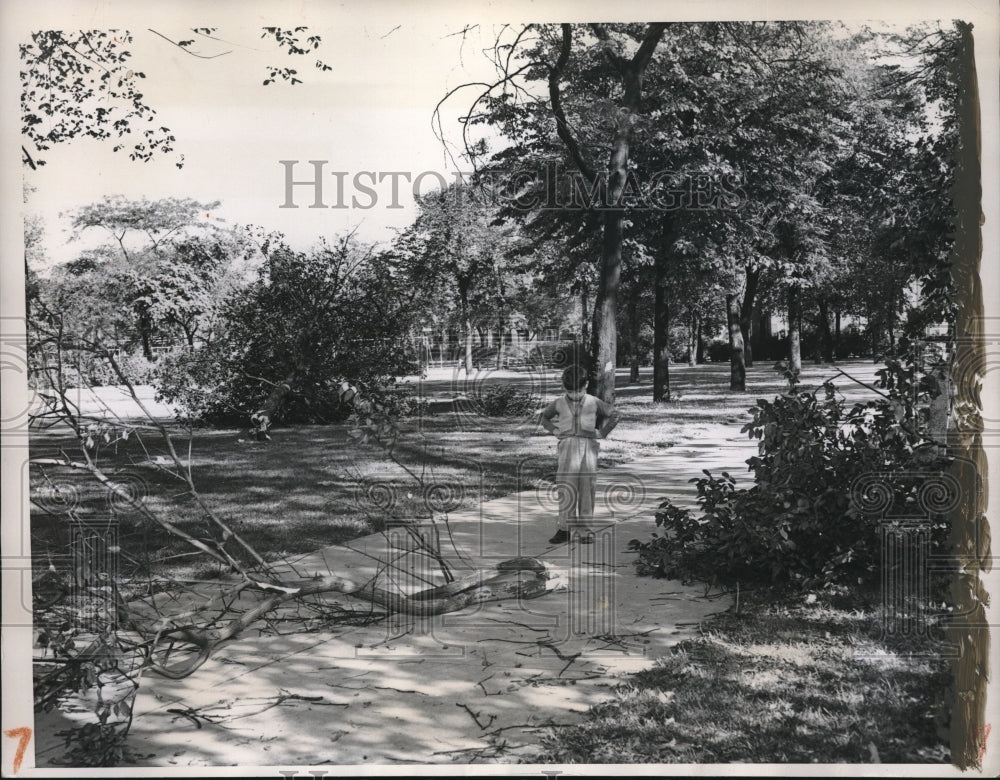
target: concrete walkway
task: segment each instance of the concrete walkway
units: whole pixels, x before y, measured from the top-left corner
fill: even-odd
[[[696,633],[700,622],[729,606],[729,599],[696,586],[636,576],[628,540],[650,538],[653,510],[664,497],[692,505],[695,491],[688,481],[708,470],[727,471],[746,482],[746,460],[756,449],[735,424],[708,429],[703,439],[599,473],[597,543],[550,545],[556,511],[553,497],[542,489],[514,494],[449,516],[450,535],[438,524],[441,547],[456,575],[518,556],[538,556],[560,570],[560,588],[534,600],[489,603],[433,618],[394,617],[365,625],[330,625],[303,632],[295,614],[276,624],[281,631],[249,631],[219,649],[194,675],[177,682],[146,673],[136,700],[129,745],[143,759],[139,766],[291,766],[508,762],[531,757],[549,727],[578,722],[592,705],[610,697],[623,675],[649,667],[675,643]],[[444,581],[421,557],[407,551],[412,544],[400,529],[358,539],[346,547],[330,547],[290,562],[299,574],[336,573],[363,578],[377,575],[406,592]],[[39,745],[38,766],[60,753],[60,745]],[[328,607],[358,609],[358,602],[331,593]]]

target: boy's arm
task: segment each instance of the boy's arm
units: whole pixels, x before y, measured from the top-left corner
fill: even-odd
[[[557,415],[557,411],[555,402],[551,402],[540,414],[540,424],[550,433],[554,433],[557,431],[557,427],[553,420]]]
[[[617,426],[620,420],[620,414],[612,405],[607,403],[600,399],[597,399],[598,403],[598,413],[599,417],[602,421],[599,426],[598,431],[600,438],[606,438],[609,433]]]

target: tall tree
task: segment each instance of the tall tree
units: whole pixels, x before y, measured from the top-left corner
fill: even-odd
[[[503,360],[504,334],[513,306],[513,295],[518,285],[518,277],[525,271],[526,259],[517,249],[518,240],[511,226],[494,224],[494,209],[483,201],[476,189],[454,184],[446,189],[429,193],[417,199],[418,215],[414,222],[395,242],[396,260],[412,289],[421,291],[421,310],[447,321],[457,321],[463,340],[463,364],[468,375],[474,371],[474,338],[479,325],[484,323],[486,332],[498,331],[498,360]]]
[[[190,316],[177,317],[182,296],[198,296],[198,289],[209,284],[218,267],[204,268],[205,261],[213,255],[192,251],[193,245],[188,242],[186,250],[175,243],[199,235],[211,237],[218,233],[217,223],[211,218],[212,211],[219,206],[218,202],[204,203],[188,198],[168,198],[155,201],[146,200],[132,201],[120,196],[106,196],[102,201],[78,209],[73,216],[74,238],[79,238],[85,231],[99,229],[107,235],[109,245],[115,249],[121,262],[119,276],[129,282],[128,306],[135,314],[144,356],[153,361],[152,341],[158,318],[189,322]],[[203,300],[196,308],[205,311],[208,302]],[[171,301],[175,303],[174,314],[167,316]],[[223,260],[216,252],[215,259],[220,264]]]
[[[529,120],[547,116],[548,126],[563,147],[563,156],[581,177],[588,194],[586,207],[599,215],[601,237],[596,296],[593,305],[592,346],[593,370],[591,390],[608,402],[613,400],[617,353],[617,297],[620,282],[626,206],[622,203],[627,184],[633,128],[642,113],[643,77],[667,26],[664,22],[645,25],[533,25],[517,34],[509,52],[498,43],[501,78],[478,96],[470,116],[479,105],[486,110],[480,121],[490,121],[517,135],[525,131]],[[517,83],[521,78],[545,87],[545,98],[532,99],[533,106],[519,112],[508,97],[507,89],[528,91]],[[537,129],[531,131],[550,151],[552,138]],[[529,28],[537,34],[528,48],[522,50]],[[492,95],[497,86],[505,90],[499,98]],[[591,90],[579,87],[590,80]]]
[[[133,309],[142,312],[144,318],[160,330],[179,329],[189,348],[194,348],[196,336],[211,327],[218,301],[226,297],[231,281],[230,260],[233,244],[219,239],[209,240],[189,238],[172,245],[168,251],[160,252],[152,266],[141,269],[130,268],[126,274]]]
[[[844,73],[851,54],[829,34],[828,24],[776,23],[772,24],[722,25],[722,31],[744,55],[739,67],[740,98],[735,105],[733,131],[723,136],[723,153],[742,174],[746,198],[727,237],[733,256],[740,258],[739,283],[727,295],[727,310],[730,323],[733,389],[745,389],[742,379],[748,357],[752,360],[750,327],[762,273],[784,288],[789,320],[789,357],[793,364],[800,363],[799,328],[802,288],[809,285],[828,259],[824,205],[820,196],[820,179],[837,163],[852,132],[847,98],[850,87]]]

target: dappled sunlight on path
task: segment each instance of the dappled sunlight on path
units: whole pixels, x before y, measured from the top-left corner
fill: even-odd
[[[289,601],[270,621],[257,623],[223,646],[192,676],[176,682],[145,672],[136,702],[129,744],[142,766],[293,766],[530,761],[548,731],[583,719],[590,706],[611,698],[623,675],[648,668],[673,645],[697,632],[705,619],[729,606],[730,596],[695,585],[637,576],[628,542],[652,536],[654,509],[667,497],[679,505],[695,506],[694,478],[726,470],[739,482],[749,483],[746,463],[758,444],[740,430],[756,397],[774,395],[751,388],[745,395],[719,389],[714,402],[690,404],[710,373],[723,372],[723,365],[672,369],[675,387],[686,403],[650,404],[648,384],[619,389],[621,404],[633,419],[602,447],[601,464],[622,461],[615,449],[639,440],[647,445],[642,456],[599,472],[594,544],[549,544],[557,512],[552,479],[556,459],[529,448],[514,461],[508,482],[516,491],[471,507],[458,496],[437,496],[455,511],[415,527],[415,536],[401,526],[287,559],[281,564],[290,578],[335,574],[362,583],[374,578],[386,589],[408,595],[446,582],[440,566],[419,549],[422,541],[438,548],[455,577],[494,571],[498,563],[518,557],[539,558],[552,570],[551,589],[536,599],[492,601],[434,617],[384,616],[376,606],[335,592],[316,597],[320,610],[301,610]],[[60,739],[38,732],[38,766],[44,766],[64,753]],[[811,365],[803,374],[807,388],[831,376],[835,368]],[[214,595],[227,584],[223,580],[202,584],[203,596]],[[254,605],[259,596],[248,591],[236,605],[239,610]],[[871,396],[863,387],[837,383],[851,396]],[[876,366],[849,367],[869,382]],[[470,471],[478,480],[486,477],[481,468]],[[332,507],[326,519],[337,522]]]
[[[297,630],[293,614],[227,643],[193,676],[177,682],[146,674],[136,703],[130,745],[147,766],[379,764],[529,760],[547,729],[578,721],[592,705],[611,696],[620,675],[646,668],[676,642],[697,632],[700,621],[730,605],[727,596],[671,581],[636,576],[627,544],[631,538],[647,538],[653,529],[652,510],[664,497],[693,501],[689,479],[706,469],[729,469],[738,479],[755,447],[735,426],[716,425],[710,435],[599,474],[596,544],[550,545],[555,515],[554,498],[539,485],[452,515],[441,547],[457,575],[519,556],[540,557],[559,572],[561,587],[533,600],[492,602],[433,617],[394,616],[364,625],[335,625],[307,632]],[[386,560],[396,560],[401,575],[393,580],[401,591],[418,590],[441,578],[392,533],[375,535],[298,558],[291,563],[300,574],[335,572],[362,580],[385,569]],[[358,601],[330,593],[328,603],[358,609]],[[55,746],[39,754],[39,764],[57,754]]]

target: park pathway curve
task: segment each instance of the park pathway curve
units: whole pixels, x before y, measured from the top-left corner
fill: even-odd
[[[529,761],[548,728],[581,721],[589,707],[609,697],[625,674],[649,667],[674,644],[693,635],[703,620],[729,606],[730,597],[678,582],[636,576],[628,540],[650,538],[653,510],[665,497],[692,505],[694,493],[690,478],[727,469],[739,481],[748,482],[745,462],[757,445],[731,424],[702,426],[698,438],[599,473],[597,543],[551,545],[555,500],[545,488],[522,491],[449,516],[452,542],[442,543],[455,569],[492,567],[499,561],[520,556],[540,557],[560,573],[561,588],[529,601],[492,602],[432,618],[395,617],[366,625],[332,625],[302,632],[290,618],[287,631],[249,631],[222,647],[191,677],[175,682],[146,673],[136,700],[129,745],[141,757],[140,766],[247,766],[289,768],[297,766],[498,762]],[[321,550],[292,562],[300,574],[337,572],[357,577],[376,574],[390,557],[402,562],[393,581],[403,591],[424,588],[434,572],[406,571],[405,539],[388,532]],[[55,744],[37,757],[40,766],[59,751]],[[349,599],[332,593],[329,601],[349,606]]]

